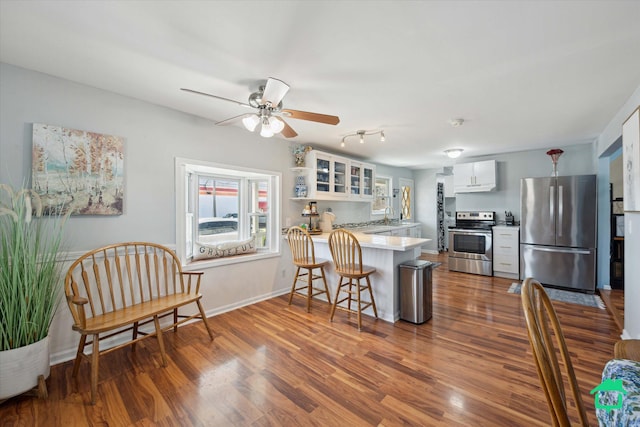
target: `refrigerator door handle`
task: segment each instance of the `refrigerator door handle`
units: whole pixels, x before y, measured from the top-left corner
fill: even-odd
[[[563,236],[562,235],[563,223],[563,186],[559,184],[558,189],[558,221],[556,229],[559,237]]]
[[[555,216],[555,201],[554,203],[555,195],[555,187],[552,185],[550,188],[549,196],[550,216],[549,221],[550,219],[550,224],[554,224]]]
[[[569,249],[561,249],[556,247],[552,248],[540,247],[532,247],[531,249],[535,251],[547,252],[560,253],[570,253],[574,254],[587,255],[591,253],[589,250]]]

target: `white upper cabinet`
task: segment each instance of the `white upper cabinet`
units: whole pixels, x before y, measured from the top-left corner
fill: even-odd
[[[308,193],[307,198],[323,200],[335,200],[368,201],[373,199],[373,191],[375,180],[375,165],[353,161],[347,158],[315,150],[311,150],[306,156],[305,163],[310,169],[307,179]]]
[[[375,172],[375,166],[360,162],[350,161],[349,166],[350,175],[349,173],[350,198],[361,198],[371,200],[373,199],[374,176]]]
[[[307,154],[306,161],[307,165],[311,167],[311,172],[308,197],[313,198],[320,198],[323,196],[329,196],[342,198],[348,196],[347,177],[347,168],[348,160],[344,158],[313,150]]]
[[[444,177],[444,196],[447,197],[455,197],[454,184],[454,176],[452,175],[448,175]]]
[[[454,165],[454,190],[456,193],[475,192],[484,192],[496,190],[496,160],[483,161],[470,163],[458,164]]]

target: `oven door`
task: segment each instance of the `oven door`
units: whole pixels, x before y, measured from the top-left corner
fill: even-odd
[[[449,230],[449,255],[450,257],[489,261],[492,261],[492,232],[483,230]]]

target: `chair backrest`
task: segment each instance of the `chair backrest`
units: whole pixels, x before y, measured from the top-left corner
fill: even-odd
[[[315,264],[315,254],[314,245],[311,237],[306,230],[298,226],[292,226],[287,233],[287,240],[291,251],[294,264],[305,264],[310,261]]]
[[[328,243],[335,267],[336,271],[340,271],[354,273],[362,273],[363,271],[361,247],[356,237],[350,232],[344,229],[335,229],[329,236]]]
[[[556,352],[560,353],[566,375],[572,392],[574,403],[577,409],[581,425],[588,425],[586,413],[563,333],[554,308],[543,286],[536,280],[532,278],[527,278],[522,285],[521,298],[530,342],[536,364],[538,374],[545,394],[553,424],[557,426],[571,426],[561,367]]]
[[[179,260],[170,249],[158,244],[143,242],[128,242],[109,245],[86,253],[76,260],[69,268],[65,278],[65,292],[68,304],[76,324],[80,321],[77,306],[71,302],[74,297],[85,298],[88,302],[85,314],[87,318],[111,312],[162,296],[199,290],[191,288],[191,284],[184,281]]]

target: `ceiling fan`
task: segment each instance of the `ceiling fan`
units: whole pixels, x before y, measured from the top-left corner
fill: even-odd
[[[217,122],[216,125],[227,125],[242,121],[247,130],[254,132],[260,124],[260,135],[264,137],[271,137],[278,132],[288,139],[299,135],[285,122],[284,117],[335,125],[339,123],[339,117],[335,116],[290,109],[283,109],[282,100],[290,88],[287,84],[280,80],[270,77],[264,86],[260,86],[257,92],[251,93],[246,103],[182,87],[181,90],[222,100],[246,107],[256,109],[256,113],[247,113]]]

